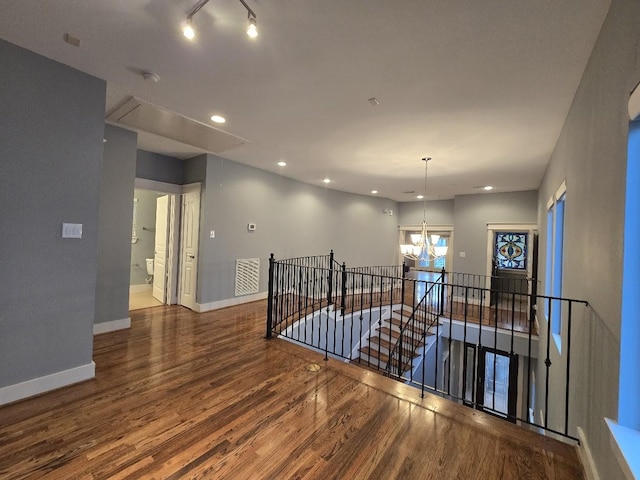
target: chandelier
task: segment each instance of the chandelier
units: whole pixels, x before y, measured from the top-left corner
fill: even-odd
[[[435,234],[429,235],[428,232],[426,218],[426,202],[427,180],[427,171],[428,163],[432,157],[426,157],[421,160],[425,162],[423,205],[423,216],[422,229],[420,234],[410,234],[412,244],[404,244],[400,245],[401,254],[405,257],[413,260],[428,261],[434,260],[447,255],[448,246],[437,246],[440,236]]]

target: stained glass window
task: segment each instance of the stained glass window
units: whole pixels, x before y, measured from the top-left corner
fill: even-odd
[[[496,260],[498,268],[509,269],[526,270],[527,246],[527,233],[503,232],[496,232]]]

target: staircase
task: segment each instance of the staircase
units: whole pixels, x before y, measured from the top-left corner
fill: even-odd
[[[379,325],[371,333],[367,341],[363,340],[357,356],[352,362],[379,372],[380,370],[390,372],[397,373],[400,359],[403,368],[410,369],[414,359],[421,355],[426,340],[428,348],[435,338],[435,321],[430,321],[423,315],[415,314],[410,306],[403,305],[392,310],[391,316],[382,318]]]

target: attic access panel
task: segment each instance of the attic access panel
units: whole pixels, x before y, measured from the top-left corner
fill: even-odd
[[[222,153],[250,142],[245,139],[219,130],[211,126],[186,117],[153,104],[146,102],[135,97],[132,97],[108,115],[106,120],[138,131],[142,131],[164,137],[189,145],[197,147],[212,153]]]

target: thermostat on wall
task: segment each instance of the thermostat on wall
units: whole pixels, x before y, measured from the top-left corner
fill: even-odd
[[[248,231],[255,231],[256,229],[256,224],[254,223],[249,223],[247,226]]]

